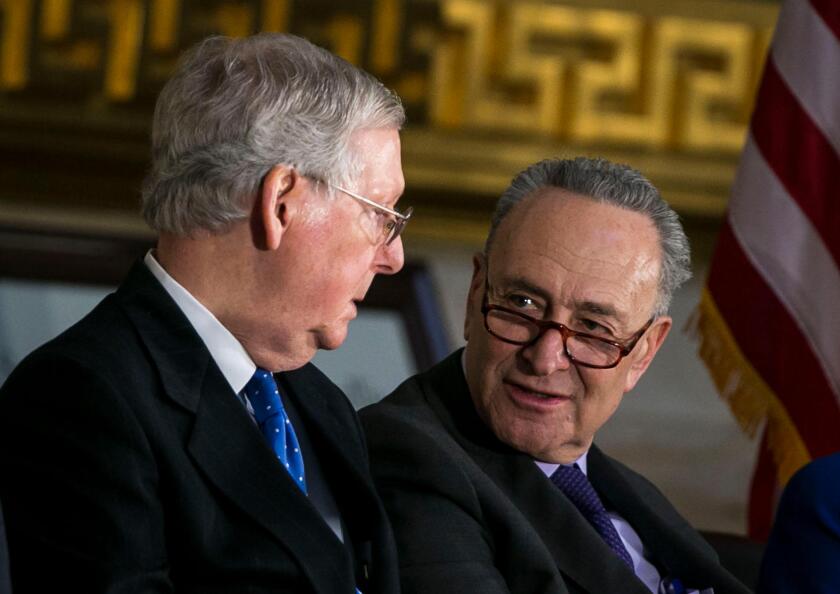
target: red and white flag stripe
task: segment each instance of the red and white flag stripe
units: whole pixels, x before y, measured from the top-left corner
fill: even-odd
[[[783,4],[757,98],[751,125],[697,318],[701,354],[720,391],[743,426],[752,433],[765,422],[765,444],[773,455],[760,457],[774,463],[758,471],[774,473],[776,481],[756,480],[751,495],[751,509],[770,510],[767,501],[775,494],[766,485],[782,486],[794,471],[812,458],[840,450],[840,0],[788,0]],[[754,537],[769,531],[770,517],[750,520]]]

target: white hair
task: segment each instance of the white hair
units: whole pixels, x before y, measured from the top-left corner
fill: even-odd
[[[240,39],[211,36],[184,54],[175,73],[160,93],[155,110],[152,137],[152,167],[143,183],[142,212],[152,229],[187,236],[199,230],[220,233],[247,216],[264,176],[278,163],[293,167],[302,175],[333,185],[350,185],[360,171],[359,157],[349,147],[350,136],[359,129],[400,128],[406,116],[398,97],[369,74],[302,38],[285,34],[262,34]]]

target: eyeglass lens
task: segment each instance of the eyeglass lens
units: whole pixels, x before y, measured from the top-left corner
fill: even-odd
[[[562,332],[566,353],[572,359],[581,364],[595,366],[610,366],[621,359],[621,348],[613,344],[597,338],[584,335]],[[486,314],[486,322],[488,330],[499,339],[518,344],[527,344],[532,342],[540,336],[544,330],[540,325],[516,313],[495,309],[489,309]]]

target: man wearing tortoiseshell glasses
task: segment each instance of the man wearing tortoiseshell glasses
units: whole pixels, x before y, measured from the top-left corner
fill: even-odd
[[[483,253],[475,256],[465,324],[466,348],[400,386],[391,396],[361,413],[368,437],[375,480],[395,528],[404,594],[442,594],[472,592],[487,594],[740,594],[748,590],[720,566],[713,550],[688,524],[649,481],[600,451],[592,439],[650,365],[673,323],[667,313],[672,292],[689,277],[689,245],[677,217],[641,173],[600,159],[541,161],[520,173],[499,200]]]

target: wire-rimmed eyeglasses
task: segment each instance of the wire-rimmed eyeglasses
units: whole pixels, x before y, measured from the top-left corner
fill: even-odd
[[[389,245],[399,237],[413,213],[413,208],[409,207],[404,213],[389,208],[359,194],[336,185],[329,184],[335,189],[373,208],[384,216],[386,216],[386,221],[381,225],[382,229],[382,234],[385,239],[384,244]]]

